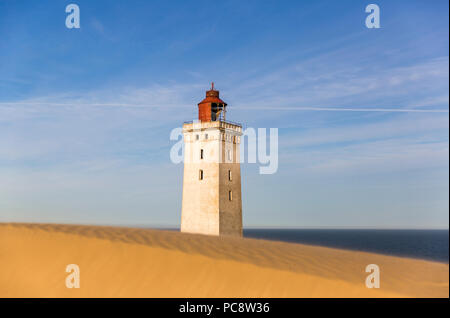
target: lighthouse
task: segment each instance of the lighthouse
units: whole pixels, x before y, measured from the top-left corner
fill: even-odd
[[[242,209],[241,188],[240,155],[239,149],[242,133],[242,125],[235,123],[226,120],[227,104],[219,98],[219,91],[214,89],[214,82],[210,90],[206,91],[206,96],[198,105],[198,120],[183,123],[184,157],[183,190],[182,197],[181,231],[185,232],[212,235],[223,235],[242,236]]]

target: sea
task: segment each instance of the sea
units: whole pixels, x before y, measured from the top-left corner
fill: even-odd
[[[244,237],[305,244],[377,253],[396,256],[422,259],[446,263],[449,264],[449,230],[414,230],[370,229],[244,229]]]

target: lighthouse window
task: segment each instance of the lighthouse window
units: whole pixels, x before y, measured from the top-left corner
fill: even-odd
[[[229,181],[232,181],[232,174],[231,170],[228,170],[228,175]]]
[[[232,191],[229,191],[229,201],[232,201]]]
[[[196,138],[196,140],[199,140],[199,135],[197,133]]]
[[[203,180],[203,170],[199,170],[199,180]]]
[[[201,149],[200,154],[200,159],[203,159],[203,149]]]
[[[205,134],[205,139],[208,139],[208,134]]]
[[[231,161],[232,159],[231,150],[229,150],[227,151],[228,159],[229,160]]]

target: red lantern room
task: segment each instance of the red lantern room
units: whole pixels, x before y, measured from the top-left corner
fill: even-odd
[[[199,119],[201,122],[218,121],[222,120],[225,121],[226,109],[227,104],[219,98],[219,91],[214,89],[214,83],[212,83],[210,90],[206,91],[206,98],[198,104],[199,110]]]

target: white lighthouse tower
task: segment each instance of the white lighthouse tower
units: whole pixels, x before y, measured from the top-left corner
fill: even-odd
[[[183,124],[184,150],[184,166],[181,229],[182,232],[196,233],[214,235],[227,235],[242,236],[242,209],[241,190],[240,157],[239,146],[242,133],[242,125],[225,121],[227,104],[219,98],[219,91],[214,89],[214,82],[211,89],[206,92],[206,98],[198,104],[199,115],[197,121]]]

